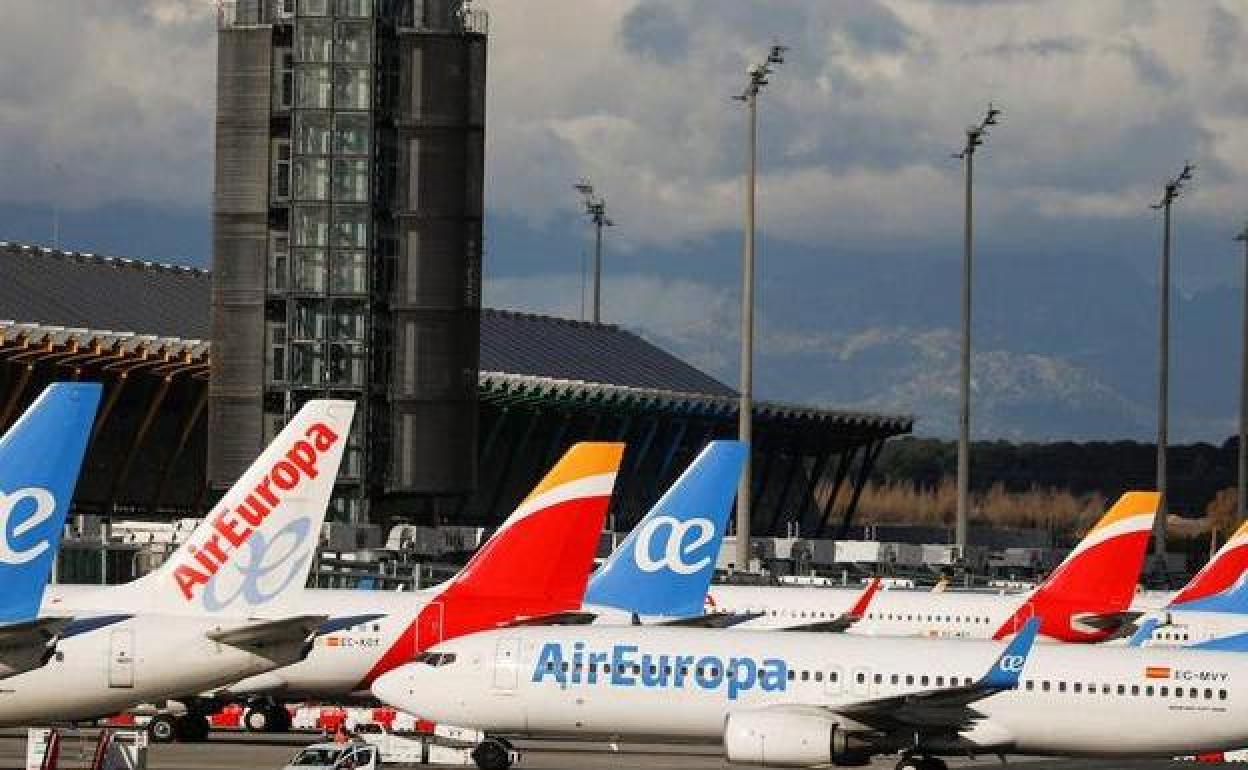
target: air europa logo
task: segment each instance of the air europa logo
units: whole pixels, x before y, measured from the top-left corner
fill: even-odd
[[[180,564],[174,568],[173,575],[179,589],[186,600],[193,600],[196,586],[205,585],[231,560],[232,553],[257,536],[257,529],[273,511],[282,504],[287,493],[296,488],[304,478],[315,479],[319,474],[318,466],[321,455],[337,443],[339,436],[324,423],[315,423],[306,430],[304,439],[297,440],[282,459],[276,462],[239,505],[223,501],[209,525],[211,533],[198,545],[189,543],[188,550],[196,564]],[[253,553],[251,567],[258,567],[257,555]]]
[[[692,562],[685,560],[710,541],[715,533],[715,525],[708,518],[697,518],[681,520],[669,515],[655,516],[638,531],[634,549],[634,557],[639,570],[650,573],[657,572],[665,568],[682,575],[694,574],[710,565],[712,559],[709,555]],[[660,527],[665,527],[670,531],[661,557],[655,560],[652,555],[652,543]]]
[[[49,490],[39,487],[25,487],[8,494],[0,492],[0,563],[15,566],[25,564],[37,558],[49,549],[50,545],[46,537],[27,548],[21,548],[12,543],[12,538],[24,535],[45,522],[55,514],[56,510],[55,498]],[[21,520],[13,523],[14,514],[25,500],[33,503],[33,509]]]
[[[725,689],[729,700],[737,699],[739,694],[757,687],[765,692],[784,692],[787,686],[788,664],[781,659],[732,658],[726,661],[714,655],[701,656],[672,654],[640,653],[636,645],[614,645],[610,652],[588,651],[583,641],[574,643],[570,659],[566,657],[562,643],[552,642],[544,645],[533,672],[532,681],[539,684],[549,677],[563,687],[604,683],[614,687],[637,687],[675,689],[698,689],[710,691]]]

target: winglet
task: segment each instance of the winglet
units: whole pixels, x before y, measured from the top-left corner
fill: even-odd
[[[1131,647],[1142,647],[1145,642],[1151,639],[1154,632],[1160,624],[1160,620],[1155,617],[1149,617],[1143,621],[1132,635],[1127,642],[1126,646]]]
[[[621,609],[645,616],[680,617],[701,616],[704,612],[704,600],[712,578],[745,459],[746,446],[738,440],[711,441],[647,513],[592,578],[585,594],[585,604]]]
[[[1024,625],[1006,647],[979,683],[980,687],[998,690],[1012,689],[1018,686],[1020,677],[1041,625],[1041,617],[1032,617]]]

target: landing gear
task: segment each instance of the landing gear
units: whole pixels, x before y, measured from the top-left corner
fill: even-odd
[[[281,704],[271,703],[257,703],[248,707],[244,715],[243,721],[244,725],[249,732],[259,733],[274,732],[288,732],[291,726],[291,719],[288,711]]]
[[[178,737],[178,731],[175,718],[164,714],[153,717],[147,726],[147,730],[150,740],[154,743],[173,743]]]
[[[505,739],[493,738],[486,738],[472,751],[471,756],[480,770],[508,770],[512,763],[510,745]]]

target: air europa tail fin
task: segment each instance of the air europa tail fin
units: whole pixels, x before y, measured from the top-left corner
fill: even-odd
[[[102,390],[97,383],[56,383],[48,386],[0,440],[0,623],[26,622],[36,617],[55,558]]]
[[[1248,569],[1248,520],[1242,524],[1215,554],[1213,558],[1181,589],[1170,600],[1171,607],[1190,602],[1223,592],[1232,587]]]
[[[686,617],[701,616],[745,458],[745,445],[738,441],[712,441],[639,523],[592,578],[585,596],[585,604],[617,608],[646,616]]]
[[[996,639],[1012,633],[1029,617],[1035,615],[1044,618],[1039,632],[1052,638],[1068,641],[1093,641],[1105,638],[1117,629],[1080,624],[1079,617],[1124,612],[1130,605],[1143,567],[1159,501],[1157,492],[1132,491],[1124,494],[1118,501],[1096,524],[1041,586],[1035,590],[1018,612],[997,631]]]
[[[145,609],[176,613],[199,613],[253,616],[277,608],[306,584],[353,417],[355,402],[336,400],[312,400],[300,410],[173,555],[155,571],[117,590],[142,599]]]

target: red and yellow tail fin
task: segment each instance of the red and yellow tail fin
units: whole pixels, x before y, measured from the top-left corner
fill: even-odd
[[[997,639],[1007,636],[1033,615],[1043,618],[1041,633],[1052,638],[1067,641],[1098,641],[1117,630],[1078,623],[1080,616],[1107,616],[1127,610],[1133,598],[1143,567],[1160,500],[1159,493],[1148,491],[1131,491],[1124,494],[1112,508],[1094,525],[1060,565],[1029,598],[1027,602],[997,631]]]
[[[1170,601],[1171,606],[1182,604],[1223,592],[1233,587],[1248,568],[1248,521],[1244,521],[1239,527],[1217,552],[1214,556]]]

